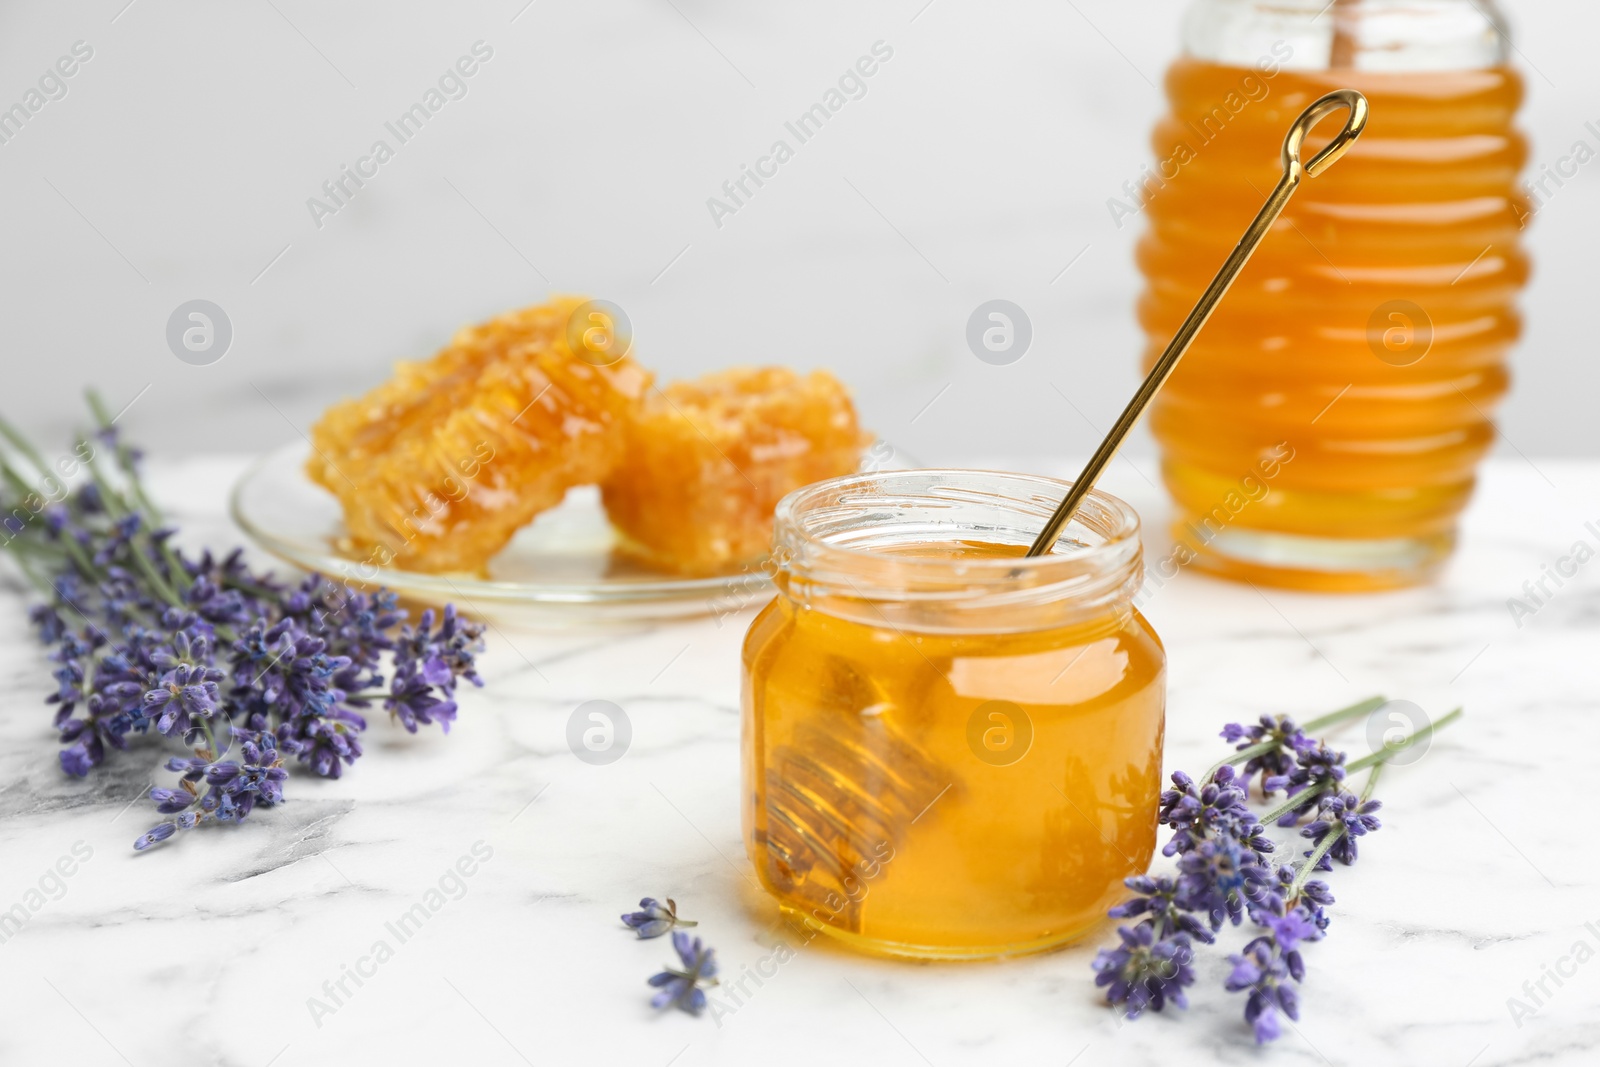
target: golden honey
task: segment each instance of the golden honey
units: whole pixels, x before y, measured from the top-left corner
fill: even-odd
[[[908,471],[839,478],[792,494],[779,507],[775,537],[778,595],[752,623],[743,652],[743,822],[747,850],[764,886],[790,916],[867,952],[933,958],[973,958],[1039,951],[1066,942],[1101,921],[1127,876],[1145,871],[1154,847],[1164,718],[1165,656],[1159,639],[1130,601],[1142,575],[1136,515],[1116,498],[1092,493],[1053,555],[1023,560],[1026,545],[1067,487],[1055,480],[986,472]]]
[[[1278,177],[1283,129],[1310,101],[1335,88],[1357,89],[1370,100],[1369,126],[1336,167],[1304,183],[1154,404],[1150,425],[1162,448],[1163,476],[1178,506],[1177,538],[1197,554],[1200,566],[1252,580],[1326,590],[1383,588],[1426,580],[1448,555],[1480,461],[1495,439],[1490,415],[1507,388],[1506,354],[1521,330],[1514,301],[1530,270],[1519,236],[1528,203],[1514,183],[1526,157],[1526,142],[1512,124],[1524,89],[1519,75],[1504,67],[1416,72],[1253,70],[1185,57],[1166,76],[1170,110],[1151,136],[1160,163],[1141,190],[1150,226],[1138,249],[1147,287],[1139,309],[1150,365]],[[1282,463],[1266,497],[1243,511],[1225,503],[1236,484],[1266,457]],[[1307,151],[1327,141],[1323,129]]]

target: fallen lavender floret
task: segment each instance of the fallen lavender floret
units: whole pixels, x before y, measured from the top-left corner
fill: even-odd
[[[714,950],[704,946],[701,939],[680,931],[673,931],[672,942],[681,962],[681,968],[668,967],[648,979],[648,984],[659,990],[651,999],[652,1006],[658,1009],[674,1006],[696,1016],[706,1007],[707,999],[702,986],[716,984],[717,965]]]
[[[640,900],[640,910],[622,915],[621,920],[628,927],[635,930],[641,940],[660,936],[677,927],[695,927],[697,922],[680,918],[677,914],[675,901],[669,898],[663,903],[649,896]]]

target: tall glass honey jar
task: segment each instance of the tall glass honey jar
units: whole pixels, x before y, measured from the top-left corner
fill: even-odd
[[[1530,271],[1519,234],[1531,209],[1516,181],[1528,148],[1514,125],[1524,82],[1507,64],[1508,32],[1491,0],[1196,0],[1183,22],[1184,53],[1166,73],[1167,112],[1151,134],[1157,162],[1142,171],[1135,198],[1112,205],[1120,223],[1135,213],[1147,220],[1137,257],[1147,283],[1138,313],[1148,338],[1145,365],[1153,361],[1278,177],[1281,132],[1308,103],[1336,87],[1362,91],[1371,107],[1367,130],[1336,168],[1302,186],[1153,406],[1151,426],[1161,448],[1163,477],[1178,507],[1174,533],[1204,568],[1244,579],[1306,589],[1359,590],[1409,585],[1428,579],[1453,550],[1458,516],[1473,491],[1476,466],[1496,438],[1490,415],[1508,387],[1507,354],[1521,331],[1515,300]],[[1281,468],[1263,497],[1244,503],[1235,489],[1265,456]]]
[[[917,470],[864,474],[822,482],[788,495],[777,508],[774,542],[776,597],[751,624],[743,648],[742,793],[744,843],[762,884],[789,916],[865,952],[927,958],[975,958],[1029,953],[1062,944],[1100,922],[1128,875],[1145,872],[1154,849],[1164,722],[1165,654],[1160,640],[1132,603],[1143,574],[1138,517],[1128,505],[1104,493],[1091,493],[1052,554],[1024,559],[1027,546],[1069,486],[1051,478],[973,471]]]

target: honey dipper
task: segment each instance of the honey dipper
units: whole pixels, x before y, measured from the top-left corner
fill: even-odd
[[[1117,452],[1128,433],[1176,367],[1305,177],[1317,177],[1339,159],[1363,131],[1368,119],[1368,100],[1359,92],[1348,88],[1327,93],[1307,107],[1291,126],[1282,147],[1283,176],[1233,250],[1112,427],[1025,555],[1031,557],[1043,555],[1053,548],[1068,522]],[[1322,119],[1342,108],[1350,113],[1344,128],[1320,151],[1304,164],[1299,156],[1304,139]]]

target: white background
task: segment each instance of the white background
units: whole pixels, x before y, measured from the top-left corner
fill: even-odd
[[[972,454],[1084,453],[1133,388],[1140,339],[1131,310],[1140,284],[1131,258],[1140,223],[1114,227],[1105,204],[1148,158],[1147,132],[1161,109],[1160,74],[1176,52],[1180,0],[973,3],[956,0],[658,0],[314,3],[306,0],[11,2],[0,8],[0,106],[10,106],[78,39],[95,55],[0,153],[4,220],[0,243],[0,410],[39,434],[65,434],[78,416],[81,386],[101,386],[136,438],[167,454],[261,448],[295,438],[329,402],[381,380],[394,359],[430,355],[458,326],[563,290],[612,298],[632,315],[638,355],[668,378],[747,361],[830,367],[854,387],[866,422],[919,463],[959,462]],[[1583,170],[1542,212],[1530,234],[1536,267],[1500,450],[1536,456],[1600,452],[1589,411],[1600,377],[1593,345],[1592,242],[1600,216],[1600,165]],[[1555,162],[1600,114],[1600,68],[1592,57],[1600,10],[1572,0],[1508,4],[1531,94],[1524,116],[1536,165]],[[494,57],[337,215],[315,226],[305,201],[387,131],[383,129],[480,38]],[[705,201],[776,138],[879,39],[894,57],[738,214],[715,226]],[[998,296],[1021,304],[1034,322],[1032,350],[1008,368],[983,365],[965,347],[964,323],[978,303]],[[193,297],[222,305],[235,329],[231,351],[208,368],[180,363],[164,341],[168,314]]]

